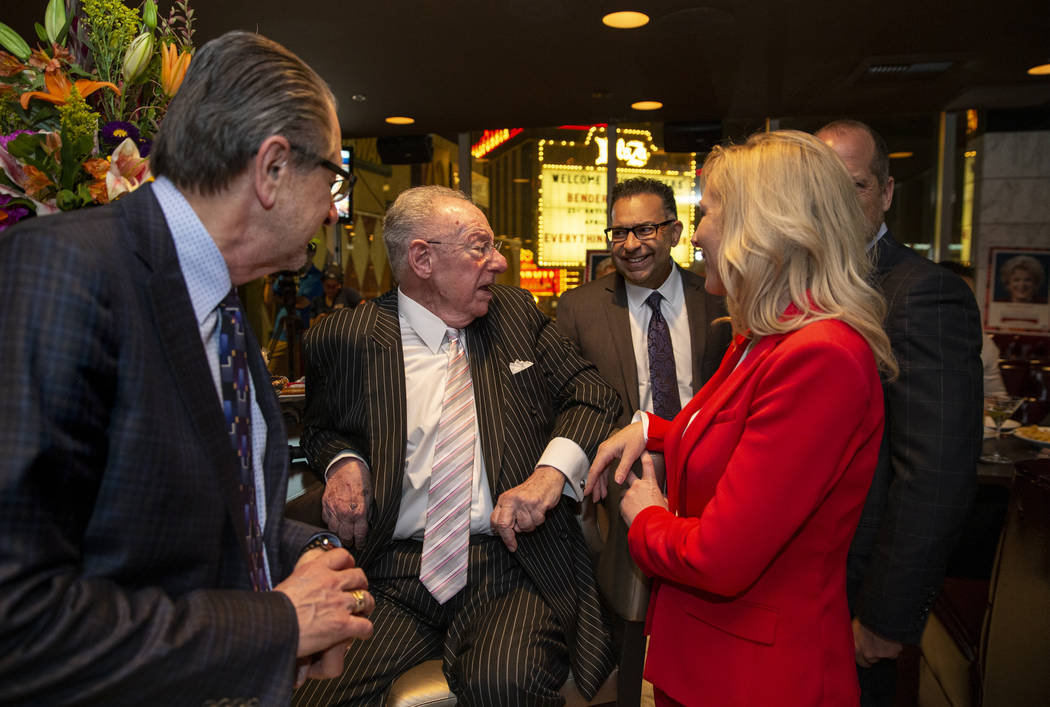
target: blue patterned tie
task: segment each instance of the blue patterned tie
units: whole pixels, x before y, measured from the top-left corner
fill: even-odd
[[[234,287],[219,306],[220,331],[219,342],[219,359],[223,409],[232,445],[238,456],[240,479],[238,487],[248,533],[246,539],[249,557],[249,568],[252,585],[255,591],[268,591],[270,587],[264,567],[263,545],[257,510],[252,456],[251,409],[251,387],[246,346],[244,316]]]
[[[674,356],[668,324],[661,313],[660,306],[662,295],[654,290],[645,301],[653,312],[649,322],[647,342],[653,410],[656,415],[670,421],[681,409]]]

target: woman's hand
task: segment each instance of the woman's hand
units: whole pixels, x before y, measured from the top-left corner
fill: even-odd
[[[628,475],[629,488],[622,497],[620,503],[620,513],[629,528],[639,512],[650,506],[658,506],[668,510],[667,500],[662,492],[656,478],[654,462],[648,451],[641,454],[642,476],[639,480],[633,473]]]
[[[637,421],[616,432],[600,445],[588,473],[587,482],[584,489],[584,495],[591,495],[593,502],[601,501],[607,494],[608,482],[606,476],[608,465],[619,456],[620,462],[616,469],[614,476],[616,483],[622,484],[627,477],[633,464],[645,450],[645,442],[642,423]]]

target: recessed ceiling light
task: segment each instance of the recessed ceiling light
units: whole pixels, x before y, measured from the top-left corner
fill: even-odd
[[[1050,75],[1050,63],[1034,66],[1028,69],[1027,73],[1030,75],[1036,75],[1041,76],[1046,75]]]
[[[392,116],[385,118],[385,122],[389,124],[396,125],[409,125],[414,123],[415,119],[410,117],[404,116]]]
[[[914,152],[910,151],[889,152],[888,157],[891,159],[899,159],[910,158],[914,156]]]
[[[643,111],[648,111],[657,110],[663,107],[663,103],[659,101],[646,100],[642,101],[638,101],[630,105],[632,109]]]
[[[603,15],[602,22],[607,26],[619,29],[632,29],[644,26],[648,23],[650,18],[646,14],[635,11],[619,11]]]
[[[356,102],[365,102],[367,99],[366,95],[362,94],[355,94],[350,98]]]

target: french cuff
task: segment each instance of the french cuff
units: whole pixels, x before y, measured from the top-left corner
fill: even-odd
[[[639,410],[634,413],[630,423],[641,422],[642,424],[643,438],[646,443],[648,443],[649,439],[648,433],[649,419],[648,415],[643,411]]]
[[[368,463],[359,455],[349,450],[344,450],[335,456],[326,468],[324,474],[325,483],[327,483],[330,473],[335,465],[342,460],[347,459],[355,459],[361,462],[369,472],[370,470]]]
[[[578,501],[582,500],[582,490],[586,480],[589,462],[586,454],[578,444],[569,438],[557,437],[552,438],[535,466],[550,466],[559,470],[567,479],[562,493]]]

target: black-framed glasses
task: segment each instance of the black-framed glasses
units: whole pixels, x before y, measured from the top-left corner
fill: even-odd
[[[336,178],[330,187],[332,198],[337,201],[347,196],[350,192],[356,182],[356,176],[343,168],[319,156],[314,153],[296,145],[291,145],[292,149],[306,156],[317,160],[316,164],[329,170],[335,174]]]
[[[648,223],[638,224],[632,227],[612,227],[603,229],[607,239],[614,243],[624,242],[627,238],[629,233],[633,233],[638,240],[647,240],[655,237],[661,228],[674,223],[677,219],[672,218],[659,223]]]
[[[504,245],[504,240],[495,240],[490,242],[469,244],[439,241],[437,240],[427,240],[426,243],[431,244],[457,246],[465,249],[477,260],[489,259],[493,254],[501,252]]]

